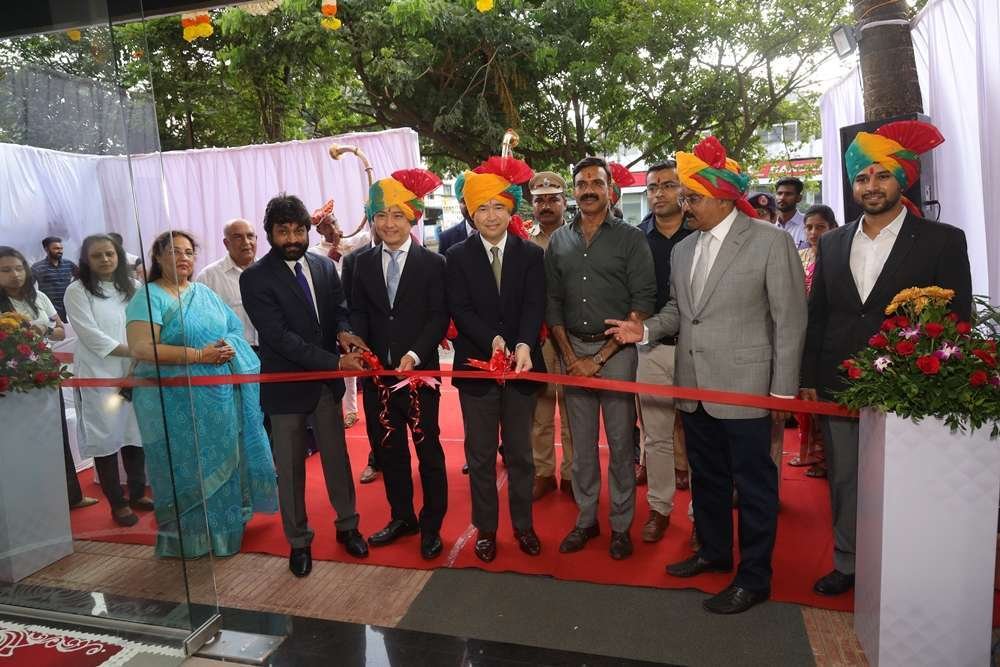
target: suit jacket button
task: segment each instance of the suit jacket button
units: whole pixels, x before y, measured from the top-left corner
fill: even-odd
[[[701,324],[699,319],[694,319],[693,321],[692,319],[692,324],[695,325]]]
[[[390,321],[394,320],[394,316],[390,315],[388,318]]]

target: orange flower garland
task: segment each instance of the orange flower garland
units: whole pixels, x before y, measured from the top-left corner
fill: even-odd
[[[183,28],[183,37],[186,41],[191,42],[199,38],[208,37],[214,32],[209,12],[205,11],[181,14],[181,24]]]
[[[321,5],[321,11],[324,17],[321,21],[321,26],[328,30],[337,30],[341,28],[342,24],[341,20],[336,18],[337,8],[337,0],[322,0]]]

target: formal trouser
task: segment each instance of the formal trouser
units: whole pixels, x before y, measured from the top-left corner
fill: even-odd
[[[727,563],[732,561],[733,539],[732,505],[734,484],[738,494],[738,508],[740,564],[732,584],[757,592],[769,592],[772,572],[771,561],[776,534],[778,506],[778,471],[770,455],[771,416],[746,419],[722,419],[711,417],[700,402],[695,412],[682,414],[691,466],[693,503],[698,535],[702,544],[698,555],[712,562]]]
[[[682,420],[680,418],[679,411],[675,411],[674,448],[674,462],[675,470],[680,471],[689,471],[689,463],[684,435]]]
[[[535,472],[531,444],[531,425],[537,399],[537,390],[533,389],[526,393],[509,383],[501,386],[491,381],[483,381],[489,386],[484,395],[476,395],[460,388],[459,393],[465,432],[465,455],[468,463],[472,502],[472,524],[481,531],[492,532],[497,530],[499,505],[496,478],[497,448],[501,437],[504,444],[508,480],[507,484],[511,519],[515,530],[524,531],[533,528],[532,509],[532,491]]]
[[[121,483],[118,463],[119,452],[110,455],[94,457],[94,463],[103,493],[108,500],[113,510],[122,508],[128,505]],[[126,473],[126,478],[130,499],[137,500],[144,497],[146,482],[144,449],[138,446],[123,446],[120,450],[122,463]]]
[[[358,412],[358,377],[348,377],[344,378],[345,388],[345,393],[342,402],[345,415]]]
[[[382,471],[386,496],[390,506],[392,519],[413,523],[418,521],[413,504],[413,484],[408,434],[413,407],[409,391],[401,390],[389,393],[386,417],[391,429],[388,434],[378,419],[374,420],[377,434],[376,446]],[[423,387],[418,390],[420,416],[418,421],[413,436],[414,448],[419,462],[418,466],[423,497],[423,505],[418,518],[422,532],[439,533],[447,507],[448,493],[444,452],[440,441],[439,416],[440,392],[435,389]],[[363,400],[366,413],[379,413],[382,407],[378,389],[369,381],[364,381]]]
[[[545,384],[539,393],[533,418],[532,431],[532,446],[536,477],[553,477],[555,473],[555,412],[558,404],[561,427],[561,438],[562,460],[560,468],[560,476],[562,480],[570,480],[572,475],[573,445],[569,427],[565,397],[565,388],[557,384]],[[561,369],[561,363],[556,347],[550,337],[542,346],[543,357],[548,371],[554,373]]]
[[[314,419],[316,442],[319,449],[328,496],[337,516],[335,523],[338,531],[356,529],[359,521],[355,500],[355,492],[345,438],[341,403],[335,399],[332,391],[324,383],[317,403],[312,413],[271,414],[273,450],[278,477],[278,489],[283,528],[287,539],[294,549],[310,546],[314,535],[308,524],[305,500],[305,468],[307,443],[306,422],[311,415]]]
[[[853,574],[855,570],[855,551],[857,512],[859,420],[842,417],[825,416],[821,418],[824,437],[824,448],[830,492],[834,537],[833,565],[835,569],[846,574]]]
[[[663,515],[669,515],[673,508],[676,489],[674,435],[676,414],[674,400],[669,397],[639,394],[640,418],[643,424],[642,459],[647,469],[647,497],[650,508]],[[675,345],[656,345],[652,346],[641,346],[638,350],[638,362],[637,381],[641,383],[664,385],[673,385],[674,375]]]
[[[61,426],[63,442],[65,474],[69,506],[73,506],[82,501],[83,497],[83,492],[80,484],[70,446],[68,428],[65,415],[65,406],[64,399],[61,388],[58,390]]]
[[[368,400],[363,398],[362,403],[362,407],[364,415],[366,434],[369,442],[370,448],[367,461],[367,465],[371,467],[375,470],[380,470],[380,464],[378,458],[379,443],[381,436],[381,429],[379,425],[380,403],[371,404]],[[367,381],[363,381],[363,386],[367,387]]]
[[[633,466],[633,435],[637,418],[634,394],[572,387],[566,387],[567,412],[574,444],[573,475],[573,491],[579,510],[576,527],[586,528],[596,524],[601,483],[600,459],[598,445],[600,417],[603,411],[605,431],[608,441],[610,454],[608,467],[611,529],[615,532],[627,532],[633,522],[635,506],[635,474]],[[635,346],[626,346],[611,357],[598,373],[599,378],[633,381],[637,370],[637,354]],[[578,357],[593,356],[603,345],[603,341],[585,342],[570,335],[570,341]]]
[[[780,471],[782,466],[783,450],[785,430],[785,420],[776,420],[772,419],[770,449],[770,454],[779,472],[778,477],[778,486],[780,491],[781,476]]]
[[[271,440],[271,427],[270,416],[265,412],[263,412],[263,405],[261,402],[261,407],[263,414],[263,422],[265,430],[268,436],[269,442],[270,443],[273,451],[273,443]],[[251,348],[260,360],[260,355],[259,346],[251,346]]]

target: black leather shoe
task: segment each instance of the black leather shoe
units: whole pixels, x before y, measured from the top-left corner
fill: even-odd
[[[129,507],[134,510],[148,512],[154,510],[154,504],[151,498],[143,496],[129,500]]]
[[[336,538],[337,542],[343,544],[347,552],[351,555],[357,558],[366,558],[369,554],[368,547],[362,534],[356,529],[337,532]]]
[[[600,534],[599,524],[595,524],[589,527],[585,528],[574,527],[561,543],[559,549],[560,553],[570,553],[582,550],[587,542]]]
[[[311,550],[309,546],[302,548],[292,548],[289,560],[289,570],[297,577],[305,577],[311,572],[312,566]]]
[[[829,596],[842,594],[854,587],[855,579],[855,575],[843,573],[835,569],[818,580],[815,584],[813,589],[816,593]]]
[[[525,531],[514,530],[515,538],[521,551],[531,556],[536,556],[540,554],[541,550],[541,544],[534,529],[530,528]]]
[[[744,612],[756,605],[765,601],[769,598],[769,592],[755,592],[738,586],[730,585],[720,593],[704,601],[703,606],[708,612],[719,614],[736,614]]]
[[[428,532],[421,535],[421,542],[420,551],[422,558],[429,560],[434,559],[442,553],[443,548],[443,544],[438,532]]]
[[[492,532],[480,531],[477,536],[477,539],[474,546],[474,553],[479,559],[485,562],[491,562],[495,559],[497,550],[496,545],[496,533]]]
[[[683,561],[677,563],[671,564],[666,567],[666,572],[673,576],[683,578],[692,577],[707,572],[728,572],[732,571],[732,563],[721,563],[709,561],[696,554],[695,555]]]
[[[374,547],[384,546],[390,544],[400,537],[405,536],[414,535],[420,532],[419,525],[415,522],[411,522],[395,519],[389,522],[386,527],[369,536],[368,543]]]
[[[622,560],[632,555],[633,551],[633,545],[630,536],[628,532],[618,532],[612,531],[610,548],[609,551],[611,557],[616,560]]]

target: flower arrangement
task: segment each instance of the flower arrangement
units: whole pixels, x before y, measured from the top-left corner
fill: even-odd
[[[194,12],[181,14],[181,23],[183,30],[183,37],[188,43],[200,38],[206,38],[212,35],[214,31],[211,21],[211,17],[208,11],[198,11]]]
[[[992,422],[992,437],[1000,436],[1000,374],[997,367],[997,338],[995,329],[962,320],[947,307],[954,296],[954,291],[932,286],[906,289],[896,295],[885,311],[886,317],[877,333],[869,339],[867,348],[840,365],[848,380],[848,387],[837,395],[839,403],[854,409],[872,407],[918,421],[926,416],[942,419],[953,431],[979,428]]]
[[[321,13],[323,17],[321,20],[321,25],[324,29],[331,30],[339,30],[342,26],[342,21],[335,16],[338,9],[337,0],[321,0]]]
[[[51,349],[41,334],[31,326],[27,319],[16,313],[8,312],[0,314],[0,397],[11,391],[24,393],[37,388],[58,387],[63,379],[70,377],[68,370],[56,360]]]

